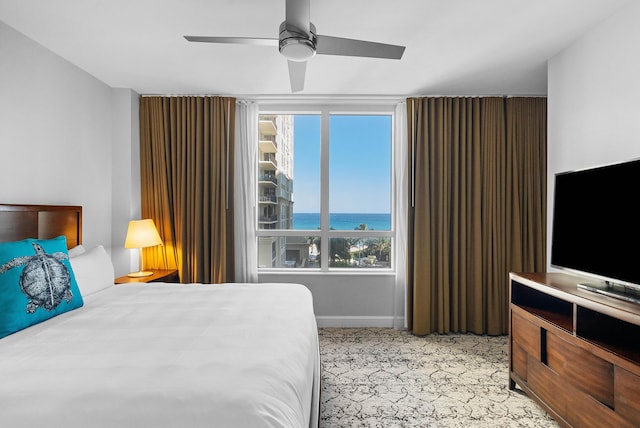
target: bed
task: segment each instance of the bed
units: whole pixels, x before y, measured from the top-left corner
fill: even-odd
[[[69,304],[78,296],[65,300],[73,292],[82,296],[81,305],[4,336],[0,344],[0,427],[317,427],[319,419],[320,369],[317,328],[310,293],[304,286],[296,284],[177,284],[165,283],[113,285],[113,268],[104,248],[86,249],[82,247],[82,208],[69,206],[0,205],[0,242],[14,242],[30,237],[48,245],[62,234],[72,257],[59,256],[60,261],[71,267],[78,289],[64,290],[59,307]],[[35,256],[0,259],[0,271],[10,272],[28,265]],[[29,302],[34,313],[49,313],[33,296]],[[0,280],[0,287],[6,288],[9,281]],[[47,254],[65,253],[51,250]]]

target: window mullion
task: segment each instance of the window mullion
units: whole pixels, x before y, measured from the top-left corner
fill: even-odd
[[[321,169],[320,167],[321,175],[321,199],[320,203],[321,215],[321,234],[322,248],[326,250],[321,252],[321,269],[328,272],[329,264],[329,236],[328,232],[329,228],[329,114],[327,110],[323,109],[321,115],[321,150]]]

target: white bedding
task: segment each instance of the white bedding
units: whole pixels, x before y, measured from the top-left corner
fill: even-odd
[[[310,292],[304,286],[292,284],[255,284],[189,285],[155,283],[118,285],[85,297],[84,307],[0,339],[0,427],[235,427],[317,427],[320,372],[317,331]]]

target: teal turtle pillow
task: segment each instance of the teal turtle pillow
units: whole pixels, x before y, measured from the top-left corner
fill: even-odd
[[[83,300],[70,265],[65,236],[61,236],[57,238],[46,240],[29,239],[5,243],[0,243],[0,338],[63,313],[83,306]]]

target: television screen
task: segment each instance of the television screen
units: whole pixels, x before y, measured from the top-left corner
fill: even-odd
[[[596,277],[602,280],[635,288],[640,288],[640,215],[638,211],[636,198],[640,197],[640,159],[632,161],[594,168],[557,174],[555,178],[555,189],[552,234],[551,265]]]

